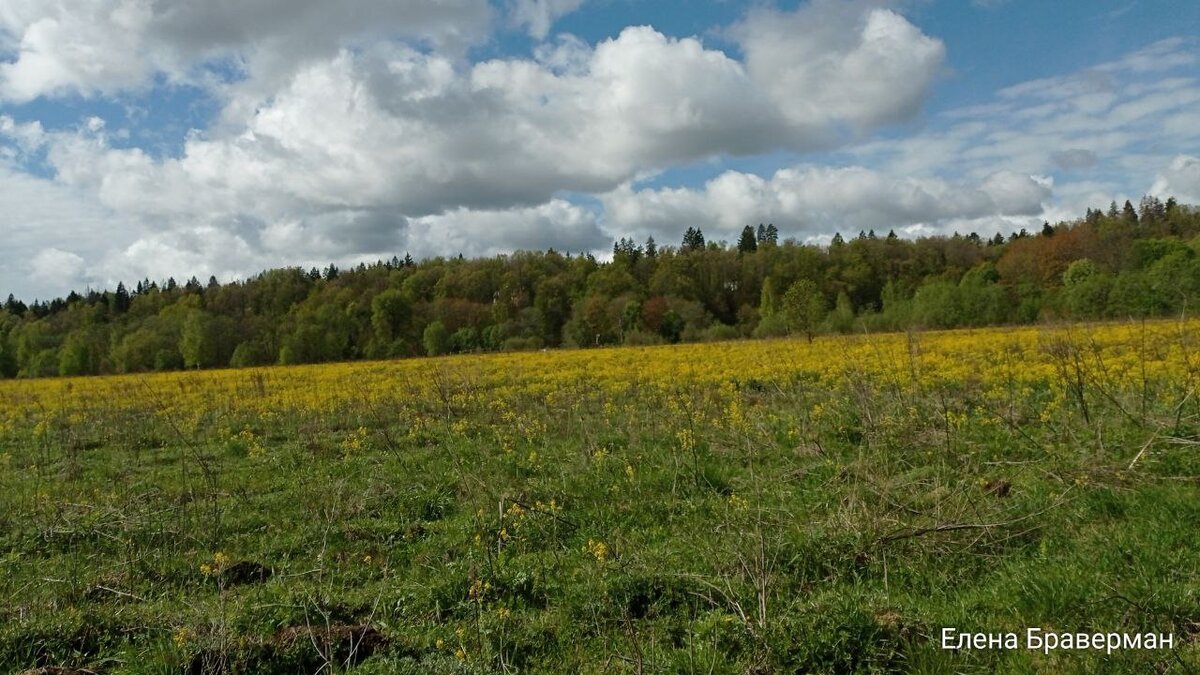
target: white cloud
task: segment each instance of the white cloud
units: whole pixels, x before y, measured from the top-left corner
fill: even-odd
[[[540,39],[545,38],[556,20],[561,17],[575,11],[584,4],[585,0],[509,0],[511,22],[517,26],[525,26],[533,37]]]
[[[109,246],[129,241],[137,235],[132,223],[106,209],[86,194],[50,180],[31,176],[16,169],[0,157],[0,231],[3,235],[4,254],[0,259],[0,298],[12,292],[25,299],[57,297],[89,285],[102,286],[97,263]]]
[[[756,10],[731,32],[745,50],[747,67],[752,78],[763,85],[785,118],[801,129],[817,127],[827,134],[830,126],[846,126],[858,132],[909,118],[916,113],[938,74],[945,55],[944,45],[938,40],[927,36],[897,13],[860,1],[816,0],[789,14],[767,9]]]
[[[1167,168],[1158,174],[1150,192],[1165,199],[1173,196],[1179,201],[1186,203],[1196,204],[1200,203],[1200,157],[1188,155],[1180,155],[1175,157]]]
[[[744,225],[772,221],[787,235],[805,237],[864,229],[904,228],[917,225],[950,227],[963,221],[1003,217],[1026,217],[1039,215],[1053,192],[1045,179],[1002,171],[973,184],[950,183],[942,180],[892,176],[859,166],[836,168],[805,166],[780,170],[769,179],[730,170],[707,183],[702,189],[674,188],[634,191],[628,184],[603,197],[608,226],[613,231],[676,237],[682,223],[709,228],[710,237],[731,239]]]
[[[787,39],[764,28],[762,36],[742,35],[745,63],[694,38],[670,38],[648,27],[632,27],[594,46],[565,35],[536,49],[533,59],[504,58],[468,65],[454,56],[385,40],[301,59],[277,79],[264,77],[228,85],[218,125],[189,135],[177,157],[157,158],[124,142],[99,119],[86,120],[76,131],[45,131],[8,124],[0,133],[38,145],[58,185],[123,224],[107,246],[79,248],[91,279],[223,275],[277,265],[351,260],[409,250],[416,254],[484,254],[520,248],[604,249],[609,241],[597,213],[560,199],[563,193],[604,194],[645,173],[722,155],[750,155],[782,147],[800,152],[828,146],[831,139],[911,116],[941,64],[942,47],[894,13],[855,3],[853,7],[820,0],[797,13],[773,15],[791,26]],[[219,3],[210,9],[154,4],[129,43],[172,35],[170,57],[202,53],[213,45],[245,44],[265,34],[294,36],[314,25],[314,17],[294,16],[292,28],[251,20],[240,32],[231,29],[234,6]],[[99,60],[107,75],[89,80],[97,90],[136,82],[141,73]],[[813,84],[820,106],[795,106],[795,97],[779,86],[778,78]],[[185,39],[162,26],[192,26],[200,32]],[[58,91],[59,85],[43,80],[25,91]],[[268,11],[268,0],[258,0],[236,11]],[[304,4],[295,11],[323,16],[321,6]],[[163,60],[149,59],[151,71],[167,69]],[[345,35],[346,19],[327,17]],[[465,8],[471,3],[453,0],[438,6]],[[767,17],[756,13],[738,30]],[[789,59],[821,53],[794,64]]]
[[[1025,82],[999,91],[991,102],[938,114],[924,131],[902,138],[868,142],[846,152],[847,160],[872,166],[897,175],[958,175],[977,180],[1003,169],[1023,174],[1066,174],[1071,180],[1107,184],[1114,192],[1102,202],[1125,194],[1136,198],[1149,187],[1151,177],[1167,160],[1169,149],[1190,148],[1200,143],[1200,119],[1195,111],[1200,98],[1200,81],[1193,75],[1197,58],[1193,41],[1170,39],[1157,42],[1120,59],[1064,75]],[[1099,204],[1080,201],[1060,205],[1077,213]]]
[[[471,256],[488,256],[517,249],[540,250],[551,248],[565,252],[585,252],[603,248],[611,244],[610,236],[600,228],[595,212],[558,198],[537,207],[485,211],[461,209],[443,214],[413,220],[410,225],[407,249],[422,255],[458,252]]]
[[[940,47],[893,13],[871,9],[857,22],[846,20],[844,7],[823,2],[801,12],[811,19],[819,9],[840,19],[793,35],[787,44],[745,42],[753,52],[749,67],[693,38],[673,39],[646,27],[630,28],[590,49],[571,40],[540,54],[545,60],[497,59],[463,69],[445,57],[395,45],[381,45],[308,63],[268,97],[233,100],[218,129],[188,139],[181,158],[155,162],[139,150],[109,150],[101,128],[86,137],[58,137],[49,156],[65,182],[92,185],[106,204],[120,211],[155,215],[225,212],[265,216],[299,215],[308,210],[392,208],[411,218],[458,208],[502,209],[544,203],[560,191],[603,192],[641,173],[723,154],[746,155],[781,147],[802,151],[824,146],[843,127],[862,128],[906,117],[940,63]],[[820,87],[826,105],[796,109],[779,91],[775,67],[759,63],[775,49],[793,50],[811,41],[808,51],[829,49],[826,60],[788,67],[786,75],[794,81],[831,79]],[[871,59],[885,50],[896,65],[874,72]]]
[[[152,76],[162,73],[174,80],[196,77],[195,68],[206,61],[219,60],[240,65],[253,75],[277,81],[298,64],[336,52],[340,46],[357,41],[403,36],[446,47],[465,45],[484,36],[492,13],[486,0],[358,0],[350,7],[321,0],[106,0],[66,3],[52,0],[6,0],[0,7],[0,53],[10,52],[13,56],[0,64],[0,100],[27,101],[35,98],[77,92],[86,95],[105,94],[146,85]]]
[[[30,262],[29,270],[34,280],[39,282],[48,284],[59,283],[64,279],[73,280],[82,280],[85,264],[84,259],[77,254],[51,247],[39,251]]]

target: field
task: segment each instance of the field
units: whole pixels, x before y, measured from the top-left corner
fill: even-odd
[[[0,382],[0,671],[59,666],[105,673],[389,673],[1196,672],[1200,664],[1200,322],[1162,322],[857,336],[517,354],[123,377]],[[944,627],[987,633],[1052,631],[1173,634],[1172,648],[1104,650],[940,649]]]

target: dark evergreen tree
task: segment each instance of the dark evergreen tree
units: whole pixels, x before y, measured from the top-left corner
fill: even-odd
[[[1134,225],[1138,225],[1138,218],[1137,211],[1129,200],[1126,200],[1122,211],[1122,218],[1127,224]]]
[[[738,243],[738,251],[741,253],[754,253],[757,249],[757,242],[754,229],[747,224],[742,231]]]
[[[119,314],[123,314],[129,310],[131,302],[130,296],[123,282],[119,282],[113,296],[112,310]]]

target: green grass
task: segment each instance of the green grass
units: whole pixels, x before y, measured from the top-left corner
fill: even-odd
[[[456,407],[399,400],[260,420],[208,413],[193,433],[148,415],[97,411],[86,424],[61,422],[42,436],[18,429],[9,434],[0,484],[0,671],[62,665],[112,673],[236,672],[523,673],[1196,672],[1200,663],[1200,446],[1159,440],[1129,469],[1160,419],[1196,420],[1196,402],[1158,401],[1141,421],[1119,414],[1111,401],[1091,400],[1090,423],[1074,410],[1040,422],[1036,399],[1003,416],[987,410],[971,387],[907,392],[863,382],[842,391],[821,391],[801,380],[788,387],[732,392],[681,384],[668,401],[647,392],[584,391],[565,408],[505,394],[503,408],[537,431],[519,434],[492,399],[461,384],[466,402]],[[1113,653],[939,649],[940,631],[946,626],[981,632],[1044,630],[1175,634],[1175,649]],[[731,396],[744,406],[746,427],[724,423]],[[948,425],[946,410],[963,411],[965,424]],[[695,434],[693,448],[679,438],[685,428]],[[1176,424],[1176,438],[1195,439]]]

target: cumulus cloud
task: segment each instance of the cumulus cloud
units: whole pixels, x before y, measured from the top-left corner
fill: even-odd
[[[555,21],[560,17],[575,11],[584,4],[585,0],[511,0],[509,4],[511,20],[514,25],[527,27],[530,35],[541,40],[546,37]]]
[[[1038,215],[1053,192],[1046,179],[1000,171],[977,183],[963,184],[940,180],[893,176],[859,166],[837,168],[806,166],[780,170],[768,179],[731,170],[708,182],[702,189],[670,188],[637,191],[627,185],[604,196],[603,201],[610,229],[675,237],[681,223],[709,228],[708,233],[731,239],[746,224],[773,222],[788,236],[814,237],[842,230],[903,228],[918,225],[935,228],[969,220]]]
[[[1180,155],[1175,157],[1167,168],[1158,174],[1150,192],[1163,198],[1173,197],[1182,202],[1195,204],[1200,203],[1200,157],[1188,155]]]
[[[456,251],[473,256],[493,255],[518,249],[535,250],[550,248],[566,252],[584,252],[603,248],[611,244],[609,236],[600,226],[596,215],[593,211],[561,199],[556,199],[535,207],[498,210],[475,210],[461,209],[412,221],[408,235],[409,248],[419,253],[428,254]]]
[[[5,255],[0,256],[0,298],[11,292],[25,298],[60,296],[71,290],[105,285],[104,273],[98,264],[106,249],[115,243],[127,242],[137,235],[131,222],[101,206],[92,196],[48,179],[31,176],[16,168],[5,157],[5,146],[0,145],[0,227]]]
[[[79,92],[85,95],[103,94],[145,85],[151,77],[161,73],[173,79],[189,78],[200,63],[223,59],[256,72],[288,71],[293,64],[330,54],[346,43],[369,38],[409,37],[445,47],[479,40],[485,33],[492,12],[486,0],[358,0],[351,8],[319,0],[97,0],[81,3],[66,3],[49,0],[6,0],[0,8],[0,53],[12,54],[0,66],[0,100],[27,101],[42,96]]]
[[[572,41],[537,53],[545,60],[497,59],[462,68],[446,57],[393,44],[341,53],[306,65],[270,96],[236,107],[246,115],[238,120],[226,110],[221,131],[188,139],[181,157],[155,163],[139,150],[113,150],[90,138],[60,138],[50,156],[66,183],[92,183],[110,207],[162,216],[171,208],[182,213],[253,210],[355,209],[389,207],[413,218],[457,208],[503,209],[544,203],[560,191],[605,192],[637,174],[722,154],[746,155],[781,147],[801,151],[826,146],[840,128],[882,124],[909,115],[940,62],[941,47],[892,12],[872,8],[852,22],[841,5],[821,2],[800,12],[811,20],[818,9],[838,19],[782,41],[747,39],[748,64],[690,38],[672,39],[648,27],[632,27],[592,48]],[[799,106],[779,88],[780,76],[789,82],[823,82],[815,96],[823,105]],[[783,60],[824,49],[826,58],[781,67]],[[878,70],[874,57],[889,53],[893,65]]]
[[[599,214],[561,199],[561,194],[602,194],[647,173],[717,156],[754,154],[781,148],[806,152],[912,115],[942,63],[942,47],[895,13],[866,4],[820,0],[792,14],[753,14],[737,29],[745,60],[706,46],[699,38],[673,38],[648,27],[631,27],[593,46],[567,35],[539,46],[530,58],[499,58],[469,65],[453,54],[385,39],[324,54],[314,46],[277,80],[260,78],[226,86],[218,124],[188,136],[178,154],[160,158],[122,141],[98,118],[65,132],[0,122],[12,147],[36,146],[57,185],[125,224],[107,248],[79,250],[94,278],[222,274],[272,265],[385,256],[407,249],[415,254],[483,254],[520,248],[604,249],[609,241]],[[119,18],[129,35],[125,51],[87,58],[63,45],[41,51],[62,67],[33,76],[34,53],[19,51],[0,81],[23,98],[85,85],[99,90],[136,84],[151,71],[172,71],[215,49],[294,37],[326,21],[343,37],[368,26],[395,27],[371,7],[397,3],[369,3],[357,19],[329,16],[326,3],[302,2],[283,26],[264,19],[274,7],[268,0],[200,5],[134,0],[104,0],[87,17],[95,30],[111,31]],[[403,13],[428,34],[446,17],[475,6],[466,0],[408,3]],[[32,29],[35,0],[21,0],[4,11],[4,25]],[[575,3],[530,3],[527,16],[553,16],[570,9]],[[119,59],[133,50],[144,55],[127,65]],[[787,35],[764,24],[768,20],[786,23]],[[57,31],[74,18],[56,17]],[[800,98],[787,87],[809,87]],[[99,45],[100,35],[78,38]]]
[[[926,35],[897,13],[860,1],[816,0],[788,14],[771,9],[757,9],[731,31],[745,52],[747,69],[754,80],[762,84],[780,111],[794,125],[801,128],[817,127],[828,133],[830,126],[847,126],[856,132],[907,119],[915,114],[938,73],[945,56],[944,44]]]
[[[85,260],[75,253],[52,247],[40,250],[30,261],[29,269],[33,278],[37,281],[45,283],[56,283],[63,279],[77,280],[82,279],[85,266]]]

